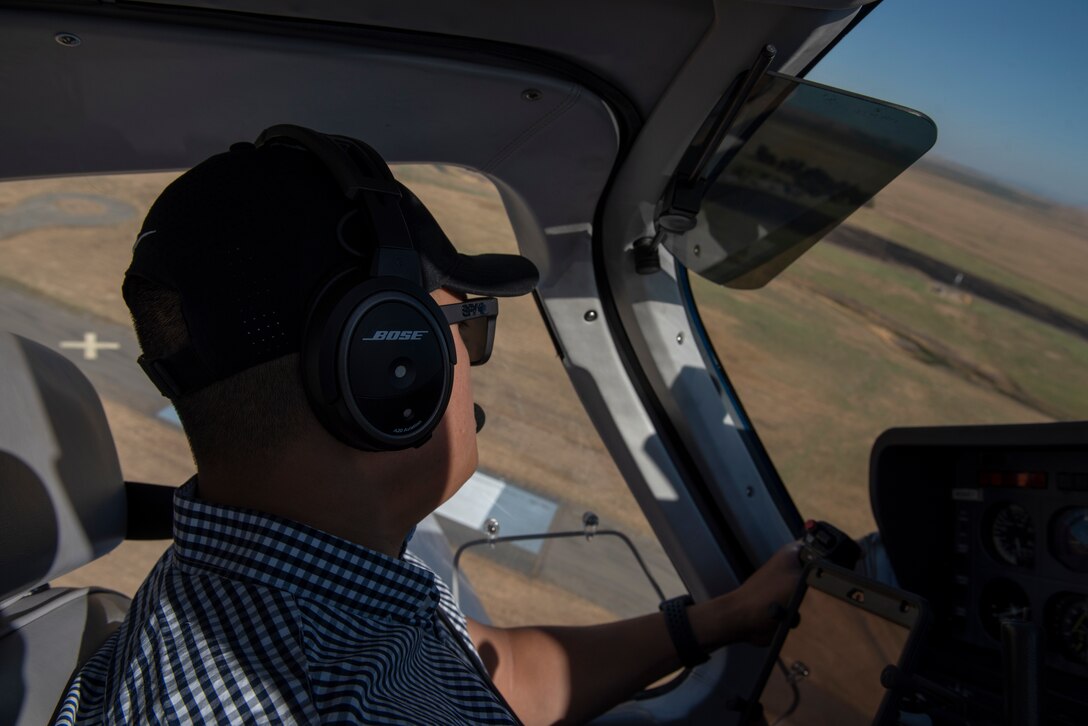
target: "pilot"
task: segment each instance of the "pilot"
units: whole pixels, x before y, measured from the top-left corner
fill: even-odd
[[[606,710],[682,665],[699,663],[712,650],[735,641],[766,640],[775,627],[774,604],[786,603],[800,577],[795,548],[783,549],[737,590],[708,601],[670,600],[661,612],[599,626],[497,628],[465,618],[444,583],[409,548],[414,525],[455,494],[478,466],[471,365],[488,359],[499,297],[527,294],[538,280],[533,263],[517,255],[459,255],[420,201],[396,181],[374,151],[360,142],[293,127],[273,127],[255,144],[239,143],[184,173],[164,190],[147,215],[122,286],[143,353],[139,362],[177,408],[199,473],[175,492],[174,541],[140,588],[123,625],[76,675],[59,715],[58,723],[333,722],[452,724],[582,722]]]

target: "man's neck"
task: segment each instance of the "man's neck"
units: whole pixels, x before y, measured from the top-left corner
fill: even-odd
[[[260,465],[202,466],[198,476],[197,493],[199,497],[213,503],[256,510],[302,523],[392,557],[400,557],[404,540],[413,526],[441,503],[441,492],[432,494],[433,502],[429,502],[427,494],[441,487],[429,487],[412,478],[422,475],[408,467],[396,467],[397,460],[382,461],[379,454],[370,461],[358,456],[325,458],[311,454],[302,456],[279,456]]]

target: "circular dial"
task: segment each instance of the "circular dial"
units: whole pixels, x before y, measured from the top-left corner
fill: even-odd
[[[1003,620],[1031,621],[1030,600],[1022,588],[1010,580],[1004,579],[995,579],[987,583],[983,588],[979,604],[979,616],[983,627],[989,635],[995,639],[1000,639],[1001,624]]]
[[[988,542],[993,553],[999,560],[1007,564],[1022,567],[1030,567],[1034,564],[1035,544],[1035,530],[1030,513],[1022,506],[1015,504],[1003,504],[993,511],[989,521]]]
[[[1052,648],[1059,651],[1064,657],[1072,662],[1088,666],[1088,596],[1072,593],[1064,593],[1051,600],[1048,609],[1048,638]]]
[[[1075,572],[1088,573],[1088,507],[1065,508],[1057,514],[1051,522],[1050,533],[1050,546],[1052,555],[1066,567]]]

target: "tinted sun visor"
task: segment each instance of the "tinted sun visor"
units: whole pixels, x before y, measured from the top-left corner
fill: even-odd
[[[930,149],[936,140],[936,127],[932,120],[917,111],[775,73],[765,73],[753,87],[724,135],[711,133],[715,117],[708,118],[674,180],[674,198],[699,202],[695,228],[683,235],[669,235],[663,243],[690,270],[710,280],[729,287],[747,289],[762,287]],[[699,139],[722,137],[715,149],[698,149]]]

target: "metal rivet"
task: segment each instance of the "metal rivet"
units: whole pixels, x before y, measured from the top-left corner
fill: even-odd
[[[66,32],[59,32],[53,37],[57,43],[66,47],[78,47],[82,42],[80,38],[74,34]]]
[[[683,332],[678,332],[676,336],[676,340],[677,344],[683,344],[684,340],[684,336]]]
[[[746,488],[745,492],[747,497],[750,497],[754,496],[754,488],[750,486]]]
[[[586,511],[583,515],[582,519],[585,537],[588,540],[597,534],[599,523],[599,517],[594,513],[590,511]]]
[[[521,95],[521,98],[526,101],[532,102],[540,100],[544,94],[539,90],[534,88],[530,88],[523,91]]]
[[[588,310],[584,315],[584,320],[588,322],[592,322],[596,320],[599,314],[594,310]]]
[[[701,250],[699,245],[694,245],[693,250],[693,255],[695,256],[699,256]]]

